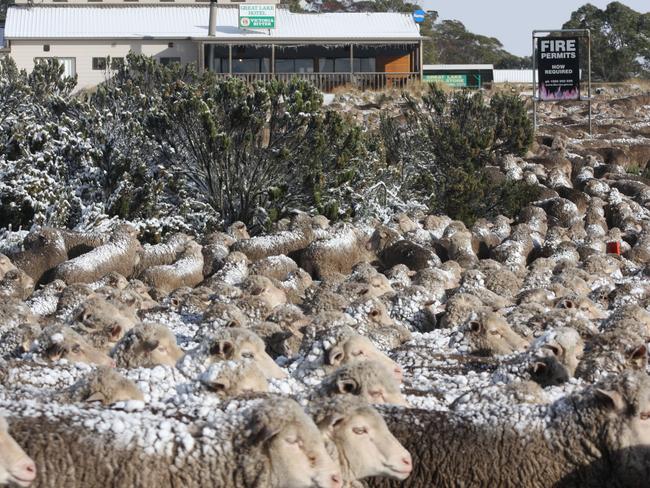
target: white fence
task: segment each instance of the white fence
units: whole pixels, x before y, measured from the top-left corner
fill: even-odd
[[[493,69],[494,83],[522,83],[533,84],[533,69]],[[537,76],[535,72],[535,79]]]

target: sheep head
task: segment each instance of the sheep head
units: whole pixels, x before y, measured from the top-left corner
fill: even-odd
[[[36,468],[35,464],[27,455],[14,439],[9,435],[7,421],[2,417],[0,417],[0,485],[12,484],[22,487],[27,487],[36,479]]]

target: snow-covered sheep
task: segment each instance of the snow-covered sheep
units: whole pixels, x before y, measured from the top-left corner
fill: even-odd
[[[327,279],[341,274],[345,275],[349,273],[356,264],[363,262],[371,262],[376,259],[376,255],[373,251],[369,236],[364,230],[354,227],[345,226],[331,233],[328,238],[320,239],[313,242],[302,252],[299,265],[315,279]]]
[[[268,306],[269,310],[273,310],[277,306],[287,303],[287,298],[284,291],[275,286],[271,279],[263,276],[250,275],[242,284],[242,289],[251,296],[263,300]]]
[[[411,456],[391,433],[381,415],[373,408],[361,399],[346,395],[314,402],[307,407],[325,439],[327,449],[340,466],[343,478],[343,487],[354,488],[365,486],[359,481],[373,477],[384,477],[395,480],[402,481],[408,478],[413,468]]]
[[[200,244],[193,241],[189,241],[185,245],[178,258],[173,264],[169,264],[154,266],[145,270],[142,275],[142,281],[158,291],[164,294],[185,286],[194,287],[203,281],[203,269],[204,263]]]
[[[286,372],[281,369],[266,352],[265,344],[263,340],[251,330],[235,327],[220,329],[214,329],[210,331],[202,331],[199,345],[194,349],[188,352],[179,363],[179,367],[188,377],[195,377],[211,364],[222,361],[233,361],[250,360],[256,363],[268,378],[283,378],[287,376]]]
[[[5,273],[11,270],[19,269],[11,262],[11,260],[5,255],[0,253],[0,278],[1,280]]]
[[[479,298],[472,294],[462,293],[457,293],[450,298],[446,305],[445,312],[440,321],[440,326],[444,328],[454,328],[463,325],[473,312],[479,311],[485,307],[483,303]]]
[[[454,486],[461,480],[479,486],[488,484],[492,486],[582,486],[640,487],[646,485],[649,473],[647,458],[650,441],[650,380],[645,373],[633,374],[629,373],[562,398],[547,406],[539,407],[521,420],[521,426],[512,425],[511,418],[516,412],[503,411],[499,420],[486,411],[475,411],[473,404],[466,404],[465,409],[453,414],[446,412],[394,409],[384,412],[388,427],[413,456],[414,472],[403,486]],[[382,483],[370,482],[370,486],[379,487]]]
[[[385,350],[389,350],[399,346],[411,338],[411,334],[409,330],[401,324],[397,323],[391,318],[385,305],[379,298],[362,298],[350,304],[344,311],[355,320],[354,329],[360,334],[369,338],[376,344]]]
[[[251,265],[250,274],[263,276],[280,281],[285,280],[289,274],[298,271],[298,264],[292,259],[284,255],[280,255],[276,256],[271,256],[256,261]]]
[[[45,327],[42,331],[37,340],[36,352],[41,354],[45,358],[51,361],[55,361],[63,359],[69,362],[76,363],[84,363],[101,365],[113,367],[115,364],[113,360],[104,353],[94,347],[79,334],[67,326],[60,324],[53,324]]]
[[[240,395],[247,392],[268,392],[268,380],[265,374],[255,362],[251,361],[222,361],[211,365],[197,378],[203,388],[222,397],[230,397]]]
[[[37,472],[35,463],[29,457],[15,440],[9,434],[7,421],[4,417],[0,417],[0,486],[10,485],[14,485],[27,488],[35,480]]]
[[[207,421],[185,414],[178,419],[137,412],[124,412],[89,408],[81,410],[75,406],[26,406],[2,403],[3,409],[8,410],[12,436],[26,446],[26,450],[39,467],[37,482],[41,485],[71,488],[96,488],[108,486],[183,486],[187,488],[218,486],[233,488],[341,488],[340,469],[327,453],[321,433],[312,420],[295,401],[276,396],[243,404],[243,408],[234,408]],[[146,436],[152,434],[155,441],[147,440]],[[161,425],[169,430],[160,430]]]
[[[576,376],[589,381],[596,381],[602,377],[627,370],[634,370],[645,371],[648,361],[648,354],[645,339],[632,331],[625,329],[614,329],[592,337],[586,344],[583,357],[576,369]]]
[[[29,297],[34,290],[35,283],[29,275],[20,269],[6,271],[0,280],[0,297],[8,298],[13,297],[23,300]]]
[[[134,368],[141,367],[150,368],[160,365],[175,366],[177,362],[184,354],[178,346],[174,335],[165,325],[149,322],[145,322],[129,330],[115,346],[111,352],[111,356],[115,359],[118,367],[125,368]]]
[[[191,240],[187,234],[178,233],[169,237],[165,243],[153,245],[144,245],[139,254],[139,259],[135,274],[138,275],[151,267],[163,265],[169,265],[175,262],[178,258],[179,254],[183,252],[187,244]]]
[[[138,231],[130,225],[124,224],[117,227],[111,235],[107,243],[97,247],[91,251],[58,265],[53,276],[68,283],[91,283],[98,280],[103,276],[113,271],[127,277],[132,275],[138,262],[141,246],[137,238]]]
[[[8,255],[17,268],[22,270],[32,278],[36,284],[50,280],[50,275],[56,266],[66,261],[68,258],[65,241],[60,231],[52,228],[43,228],[39,230],[31,232],[24,238],[22,249],[14,254]]]
[[[431,250],[409,240],[402,239],[383,248],[378,254],[381,263],[384,268],[391,268],[398,264],[403,264],[409,267],[409,269],[416,271],[425,268],[435,267],[441,264],[440,258]]]
[[[374,360],[383,364],[391,371],[395,378],[401,381],[403,376],[403,370],[399,365],[382,352],[378,350],[371,340],[357,333],[349,325],[337,325],[333,324],[329,327],[314,330],[311,328],[307,330],[311,333],[305,335],[298,358],[290,367],[293,376],[314,385],[320,383],[320,380],[340,367],[353,362]]]
[[[233,245],[231,250],[244,253],[252,262],[273,256],[286,255],[302,250],[308,247],[314,239],[314,233],[310,226],[305,225],[293,230],[284,231],[269,235],[255,237],[248,239],[240,240]]]
[[[75,383],[60,395],[59,399],[64,398],[70,401],[87,402],[99,402],[104,405],[110,405],[119,402],[134,401],[144,401],[143,394],[134,382],[124,377],[113,368],[102,366],[97,368],[80,380]]]
[[[584,353],[584,341],[577,331],[569,327],[563,327],[547,331],[538,338],[534,340],[530,347],[531,351],[544,354],[549,353],[556,357],[561,364],[566,368],[569,377],[574,377],[579,361]]]
[[[382,404],[409,405],[400,391],[400,384],[385,364],[377,361],[360,361],[344,365],[325,378],[316,391],[316,397],[327,396],[327,397],[342,394],[348,394],[358,396],[373,404]]]
[[[97,347],[108,352],[115,344],[120,339],[131,329],[136,325],[137,321],[130,317],[124,314],[116,307],[98,295],[93,295],[88,298],[77,308],[73,314],[75,322],[72,326],[84,335]]]

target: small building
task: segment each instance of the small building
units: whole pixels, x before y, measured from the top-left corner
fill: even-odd
[[[453,88],[481,88],[483,84],[492,82],[494,69],[492,64],[470,64],[466,65],[458,64],[450,64],[446,65],[441,64],[437,65],[423,65],[423,81],[433,82],[445,84]]]
[[[19,68],[31,70],[36,60],[44,58],[57,58],[64,64],[66,74],[78,76],[78,89],[89,88],[106,80],[121,64],[130,51],[155,57],[162,63],[195,63],[201,70],[208,69],[224,77],[235,76],[250,80],[287,79],[295,76],[309,80],[325,91],[330,91],[339,86],[349,85],[362,89],[376,89],[406,84],[421,79],[422,37],[411,15],[398,13],[294,13],[279,5],[273,5],[274,28],[243,28],[240,19],[240,2],[215,4],[211,14],[217,16],[214,25],[210,26],[211,4],[188,0],[165,1],[131,0],[110,4],[93,1],[70,0],[66,3],[45,1],[33,5],[19,4],[9,7],[5,28],[5,39]]]

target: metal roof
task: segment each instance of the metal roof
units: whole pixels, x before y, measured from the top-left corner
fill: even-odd
[[[490,64],[436,64],[438,65],[430,64],[426,64],[422,66],[424,71],[431,70],[449,71],[458,70],[492,70],[494,65]]]
[[[66,6],[13,6],[8,9],[4,35],[8,39],[81,39],[208,38],[209,6],[150,6]],[[410,14],[390,13],[342,13],[306,14],[293,13],[286,9],[276,9],[276,28],[270,31],[265,30],[253,31],[238,28],[238,9],[218,7],[217,30],[215,40],[335,40],[416,41],[420,39],[419,29]]]

